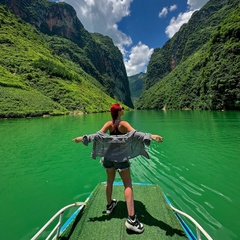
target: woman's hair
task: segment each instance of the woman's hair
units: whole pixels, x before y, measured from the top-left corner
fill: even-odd
[[[110,111],[112,118],[113,122],[117,119],[118,115],[118,112],[121,111],[122,107],[121,109],[121,105],[116,103],[116,104],[111,105],[110,110]]]

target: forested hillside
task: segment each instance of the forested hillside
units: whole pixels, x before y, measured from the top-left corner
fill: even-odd
[[[72,61],[67,57],[57,55],[44,38],[50,38],[40,33],[34,27],[13,15],[7,8],[0,4],[0,42],[1,46],[0,51],[0,117],[14,117],[37,116],[45,114],[65,114],[75,110],[86,112],[92,112],[107,111],[110,104],[116,101],[103,92],[104,87],[94,78],[88,74],[77,64]],[[60,39],[70,44],[68,40]]]
[[[122,55],[118,48],[115,46],[110,38],[97,34],[91,34],[86,31],[78,19],[74,10],[71,6],[65,3],[55,3],[44,0],[37,1],[33,0],[27,0],[23,2],[19,0],[0,0],[0,42],[1,46],[0,51],[1,55],[0,64],[1,71],[0,80],[1,97],[0,110],[0,117],[7,117],[36,116],[44,114],[64,114],[72,111],[91,112],[95,112],[108,111],[110,104],[117,101],[122,103],[130,107],[134,107],[131,100],[129,85]]]
[[[44,0],[37,1],[33,0],[0,0],[0,117],[18,117],[65,114],[72,112],[95,112],[108,111],[110,104],[118,100],[129,107],[133,107],[128,80],[121,53],[110,38],[97,33],[91,34],[86,31],[78,19],[74,10],[71,6],[63,2],[55,3]],[[240,109],[240,19],[239,15],[240,9],[239,0],[210,0],[202,9],[194,13],[190,21],[186,24],[160,49],[155,49],[148,66],[146,76],[136,75],[129,79],[134,102],[137,109],[193,109],[216,110]],[[143,87],[143,94],[139,97]]]
[[[142,73],[138,74],[128,77],[129,81],[130,90],[133,103],[137,102],[142,93],[143,89],[144,79],[146,74],[145,73]]]
[[[194,14],[188,24],[184,25],[176,35],[164,45],[162,49],[156,49],[150,61],[147,71],[145,90],[137,104],[137,108],[142,109],[200,109],[215,110],[240,109],[240,28],[240,5],[238,0],[211,0],[199,11]]]

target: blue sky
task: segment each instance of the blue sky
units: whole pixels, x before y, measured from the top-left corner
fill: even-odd
[[[147,65],[155,48],[161,48],[167,40],[169,40],[180,28],[183,24],[188,22],[193,12],[199,9],[210,0],[54,0],[58,2],[65,2],[73,6],[77,13],[79,19],[87,31],[92,32],[97,32],[112,38],[114,43],[121,51],[123,55],[124,62],[128,77],[142,72],[146,72]]]

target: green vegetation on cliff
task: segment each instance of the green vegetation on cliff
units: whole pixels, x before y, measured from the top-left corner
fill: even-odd
[[[51,48],[44,35],[39,32],[32,26],[17,17],[0,4],[0,52],[1,56],[0,61],[0,117],[14,117],[37,116],[45,114],[65,114],[75,110],[86,112],[94,112],[107,111],[110,104],[117,101],[110,97],[103,91],[104,87],[78,65],[63,56],[58,56]]]
[[[137,102],[142,93],[143,89],[144,79],[146,74],[145,73],[142,73],[138,74],[128,77],[129,81],[129,88],[130,86],[131,95],[133,103]]]
[[[105,93],[132,108],[133,106],[131,99],[128,80],[121,52],[113,43],[111,38],[95,33],[89,33],[83,26],[77,16],[76,12],[72,6],[63,2],[51,2],[48,0],[34,1],[36,0],[25,0],[23,5],[22,0],[2,0],[1,2],[17,16],[34,27],[40,32],[44,34],[44,39],[49,45],[52,50],[53,48],[54,53],[64,59],[74,63],[72,66],[80,67],[84,72],[96,80],[94,84],[101,88]],[[100,84],[96,84],[97,80]]]
[[[174,38],[170,40],[163,46],[163,50],[159,49],[155,52],[149,64],[148,68],[147,81],[151,80],[150,76],[153,76],[153,83],[148,85],[149,88],[145,91],[137,103],[136,107],[140,109],[198,109],[213,110],[240,109],[240,83],[239,79],[240,73],[240,15],[239,17],[240,7],[238,0],[222,1],[210,0],[206,6],[198,12],[202,16],[200,11],[205,11],[204,14],[211,11],[211,14],[206,16],[209,20],[206,22],[211,22],[212,32],[208,32],[210,38],[203,45],[200,36],[191,45],[191,37],[188,41],[188,46],[194,46],[198,50],[192,51],[188,50],[189,54],[183,54],[183,59],[177,63],[173,71],[170,70],[170,60],[168,64],[169,68],[168,72],[161,69],[162,73],[156,68],[161,68],[161,63],[164,61],[163,56],[170,55],[174,49],[170,47],[175,38],[181,38],[182,31],[179,31]],[[187,25],[183,27],[184,36],[191,35],[192,32],[185,32]],[[207,31],[203,27],[202,32]],[[200,30],[201,24],[198,28]],[[190,29],[194,32],[196,30]]]

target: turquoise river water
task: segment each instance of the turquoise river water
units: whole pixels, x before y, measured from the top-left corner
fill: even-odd
[[[240,112],[175,111],[132,111],[124,113],[123,120],[127,120],[137,130],[161,135],[165,138],[163,143],[152,142],[148,150],[151,158],[150,160],[141,157],[131,160],[133,182],[147,182],[159,184],[174,206],[188,213],[200,223],[215,240],[229,240],[240,239],[240,173]],[[91,146],[86,147],[81,143],[77,144],[72,142],[71,139],[80,135],[93,133],[100,129],[105,121],[110,119],[109,113],[102,113],[77,116],[66,116],[45,118],[17,119],[0,120],[0,217],[0,240],[29,240],[45,222],[62,207],[76,201],[84,201],[98,183],[105,180],[105,172],[97,160],[90,159]],[[66,219],[73,212],[66,212]],[[117,182],[121,179],[117,177]]]

